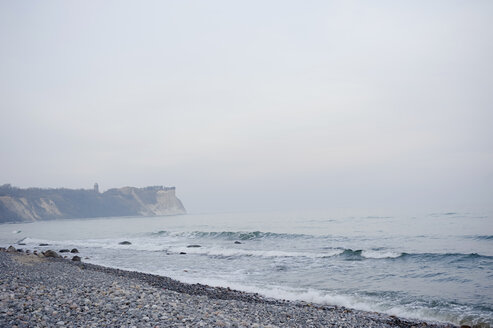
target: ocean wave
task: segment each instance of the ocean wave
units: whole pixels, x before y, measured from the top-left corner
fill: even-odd
[[[482,260],[493,260],[493,256],[483,255],[476,253],[468,253],[470,254],[462,253],[413,253],[407,254],[409,253],[403,253],[402,258],[417,258],[435,262],[440,261],[447,261],[451,263],[455,263],[475,261]]]
[[[460,213],[454,212],[434,212],[436,213],[431,213],[428,215],[435,217],[452,216],[458,215]]]
[[[185,247],[172,247],[166,250],[170,253],[179,253],[183,252],[190,254],[224,257],[241,257],[239,256],[258,257],[278,258],[287,257],[296,257],[319,258],[323,258],[335,256],[342,253],[344,250],[336,250],[320,253],[287,251],[275,250],[259,250],[237,249],[230,248],[210,247],[191,248]]]
[[[342,306],[348,308],[372,312],[379,312],[406,318],[442,322],[450,322],[458,325],[464,322],[475,324],[484,323],[489,324],[493,323],[493,317],[487,313],[490,308],[481,311],[468,305],[450,303],[433,300],[411,299],[403,300],[402,294],[387,292],[371,293],[374,295],[367,295],[363,293],[349,293],[321,290],[310,288],[306,289],[272,285],[266,286],[254,286],[237,282],[226,281],[221,279],[209,278],[186,277],[179,273],[169,275],[173,278],[183,282],[192,284],[197,283],[218,287],[228,287],[237,290],[261,295],[268,298],[310,303],[331,306]]]
[[[184,252],[190,254],[226,257],[246,256],[255,257],[269,257],[274,258],[291,257],[322,258],[342,257],[347,260],[381,259],[391,259],[401,257],[404,253],[386,251],[366,250],[354,250],[341,248],[337,248],[326,250],[323,252],[304,252],[294,251],[272,250],[261,250],[241,249],[214,247],[202,247],[198,248],[178,247],[174,247],[167,249],[167,252],[176,253]]]
[[[148,235],[153,236],[165,236],[169,235],[169,232],[164,230],[159,230],[161,231],[153,232],[148,233]]]
[[[132,240],[131,244],[125,245],[119,244],[126,239],[121,238],[115,239],[95,239],[73,240],[50,240],[27,237],[20,241],[28,247],[32,247],[36,249],[46,250],[49,249],[57,250],[57,248],[68,248],[75,247],[80,250],[85,249],[109,249],[128,250],[128,249],[141,251],[156,252],[166,250],[166,246],[154,243],[151,241],[139,239],[134,239],[130,238],[129,240]],[[47,246],[39,246],[44,243]]]
[[[180,232],[174,232],[162,230],[161,231],[148,233],[152,236],[172,236],[176,237],[197,238],[222,239],[229,240],[245,240],[268,239],[280,238],[285,239],[308,238],[317,238],[314,236],[310,236],[302,234],[276,233],[271,232],[253,231],[202,231]]]
[[[367,250],[363,250],[361,254],[364,258],[373,259],[374,259],[397,258],[402,256],[404,253],[389,251],[385,251]]]
[[[475,260],[493,260],[493,256],[482,255],[477,253],[471,253],[467,254],[459,253],[414,253],[398,252],[383,250],[360,250],[344,249],[338,256],[342,257],[347,260],[379,259],[413,259],[411,258],[420,259],[425,259],[434,261],[447,260],[457,262]]]
[[[401,257],[405,255],[406,253],[397,252],[381,250],[358,250],[346,249],[338,255],[345,258],[347,260],[352,260],[375,259],[393,259]]]
[[[180,238],[176,239],[174,233],[169,240],[164,241],[146,237],[128,238],[131,244],[127,245],[118,244],[125,238],[73,240],[48,240],[26,237],[19,241],[28,246],[37,248],[41,244],[47,244],[53,248],[61,248],[74,247],[91,249],[95,248],[160,252],[178,253],[182,252],[199,255],[225,257],[241,257],[245,256],[256,257],[268,257],[273,258],[292,257],[318,258],[320,259],[337,257],[344,260],[350,261],[373,260],[384,260],[419,259],[429,261],[447,261],[451,263],[486,261],[492,261],[493,257],[476,253],[410,253],[380,248],[362,249],[355,249],[339,247],[329,247],[302,251],[289,249],[289,247],[282,249],[253,249],[239,245],[232,247],[224,245],[210,245],[200,242],[201,247],[189,248],[189,242]],[[235,240],[240,238],[230,238]]]
[[[470,238],[478,240],[488,240],[493,241],[493,235],[476,235],[474,236],[470,236]]]

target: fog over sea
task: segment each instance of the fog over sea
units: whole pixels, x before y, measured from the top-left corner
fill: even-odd
[[[19,242],[27,244],[19,247],[32,250],[78,248],[85,262],[167,276],[185,282],[228,287],[276,298],[346,306],[351,308],[388,313],[404,317],[451,322],[457,324],[493,324],[493,229],[491,213],[471,213],[451,212],[408,215],[370,215],[366,213],[350,213],[346,211],[337,213],[321,212],[268,212],[201,214],[161,217],[136,217],[49,221],[21,224],[0,224],[0,243],[3,247]],[[119,245],[123,241],[130,241],[131,245]]]

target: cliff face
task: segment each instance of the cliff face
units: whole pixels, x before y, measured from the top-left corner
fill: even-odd
[[[16,188],[9,185],[2,185],[0,189],[0,222],[26,222],[51,219],[108,217],[113,216],[149,216],[183,214],[187,212],[181,202],[176,196],[174,187],[163,187],[159,186],[142,188],[127,187],[109,190],[101,194],[97,190],[47,189],[32,188],[24,189]]]

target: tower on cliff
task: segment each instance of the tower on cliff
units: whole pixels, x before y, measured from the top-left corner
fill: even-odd
[[[99,193],[99,187],[98,183],[95,183],[94,186],[94,192]]]

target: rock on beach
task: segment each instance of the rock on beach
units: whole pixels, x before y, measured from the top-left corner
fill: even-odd
[[[198,284],[188,285],[166,277],[103,267],[67,259],[40,257],[32,254],[12,253],[2,250],[0,254],[0,327],[185,327],[389,327],[456,327],[452,325],[403,319],[382,314],[351,310],[342,307],[310,304],[302,302],[291,302],[265,298],[255,294],[246,293],[225,288],[219,288]]]
[[[46,257],[58,258],[61,256],[58,253],[52,250],[48,250],[44,252],[43,251],[43,255]]]

